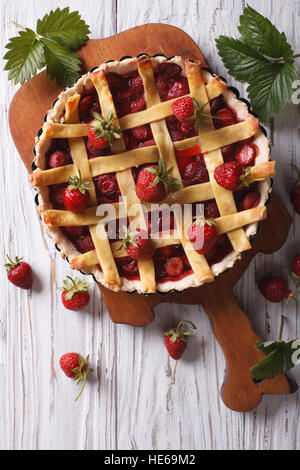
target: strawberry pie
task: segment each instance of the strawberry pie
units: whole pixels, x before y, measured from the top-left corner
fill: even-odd
[[[275,173],[275,162],[270,161],[269,143],[256,118],[252,115],[244,101],[240,100],[221,78],[202,68],[200,61],[190,61],[177,56],[170,59],[160,56],[153,57],[143,56],[105,63],[82,76],[73,87],[65,89],[49,111],[36,141],[34,170],[30,179],[38,194],[38,209],[47,232],[73,268],[95,276],[96,281],[115,291],[135,291],[146,294],[195,287],[211,281],[218,275],[234,265],[244,251],[251,248],[251,237],[256,234],[259,222],[266,217],[266,206],[271,188],[271,178]]]

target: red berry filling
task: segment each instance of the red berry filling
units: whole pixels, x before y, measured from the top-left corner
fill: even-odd
[[[117,202],[121,193],[118,185],[117,178],[115,173],[108,173],[106,174],[100,175],[94,178],[93,179],[96,191],[97,199],[98,204],[102,203]]]
[[[133,280],[138,280],[139,278],[138,262],[135,260],[129,257],[123,257],[121,258],[117,258],[115,259],[116,265],[118,269],[119,275],[128,279]]]
[[[94,244],[92,238],[90,234],[86,234],[88,235],[79,236],[75,241],[76,246],[79,252],[84,253],[91,251],[95,249]]]
[[[191,162],[187,164],[185,168],[181,172],[183,183],[184,186],[188,186],[207,182],[209,181],[209,177],[207,169],[202,156],[193,157]]]

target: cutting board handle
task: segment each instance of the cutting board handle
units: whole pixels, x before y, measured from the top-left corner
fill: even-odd
[[[291,393],[289,382],[284,374],[280,374],[272,379],[265,380],[258,384],[253,381],[250,375],[250,368],[260,359],[264,356],[255,346],[256,341],[263,341],[254,331],[247,315],[239,307],[236,299],[232,291],[224,289],[223,293],[219,291],[217,299],[215,295],[209,295],[204,302],[204,307],[212,322],[215,335],[224,353],[227,365],[224,382],[221,389],[221,396],[223,401],[226,406],[233,410],[243,412],[248,411],[256,407],[261,400],[263,393],[276,394],[286,394]],[[227,327],[232,324],[232,328]],[[235,334],[238,330],[239,335]]]

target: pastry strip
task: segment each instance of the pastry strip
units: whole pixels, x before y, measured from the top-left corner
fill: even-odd
[[[160,157],[164,160],[167,169],[173,167],[172,176],[178,179],[182,188],[183,187],[180,172],[178,167],[173,144],[165,120],[161,120],[150,124],[154,139],[159,149]],[[179,221],[175,212],[175,218],[183,248],[188,258],[195,275],[199,282],[204,282],[213,280],[213,274],[204,256],[198,253],[193,249],[191,244],[184,234],[183,225]],[[138,69],[143,81],[147,106],[147,108],[157,105],[160,101],[159,94],[156,85],[151,60],[146,57],[141,57],[138,61]]]
[[[103,272],[104,277],[104,281],[112,287],[120,287],[120,278],[116,267],[113,258],[111,263],[107,251],[110,250],[110,246],[104,224],[90,225],[92,223],[97,223],[97,219],[94,214],[93,217],[94,221],[89,221],[89,228],[93,241],[97,255],[97,264],[99,263]],[[90,182],[91,189],[89,189],[90,197],[90,203],[93,207],[91,212],[95,211],[95,207],[97,203],[96,193],[90,170],[89,162],[86,150],[84,139],[81,137],[76,137],[69,140],[71,152],[75,166],[79,168],[81,172],[82,179]],[[79,121],[78,104],[81,96],[75,94],[70,98],[66,104],[66,122],[73,124]]]
[[[130,168],[117,172],[117,177],[118,183],[122,196],[127,199],[129,205],[135,204],[136,210],[135,214],[133,215],[128,214],[130,222],[130,227],[143,229],[147,230],[147,225],[141,204],[135,193],[135,185],[132,174],[131,169]],[[97,91],[102,112],[105,117],[111,111],[115,117],[114,126],[120,127],[115,108],[112,96],[110,92],[107,80],[103,71],[101,70],[92,73],[92,80]],[[147,293],[152,293],[156,291],[156,284],[153,258],[145,261],[139,260],[138,265],[142,292]],[[112,153],[124,152],[126,149],[123,137],[119,139],[114,140],[111,146]],[[113,255],[111,254],[111,257],[113,261]]]
[[[96,194],[93,181],[91,175],[87,153],[84,140],[82,137],[69,138],[69,144],[72,157],[75,167],[80,170],[82,179],[85,182],[89,182],[90,186],[88,190],[90,197],[90,206],[95,206],[97,202]],[[78,107],[80,99],[80,94],[75,94],[70,97],[66,103],[66,112],[65,117],[67,123],[72,124],[79,122],[79,118]],[[78,173],[76,170],[76,174]]]
[[[237,212],[235,201],[232,192],[225,189],[217,184],[214,178],[214,170],[216,167],[224,162],[221,150],[219,149],[213,151],[204,153],[204,157],[207,169],[208,170],[213,192],[220,214],[223,216]],[[207,103],[206,109],[203,111],[209,113],[209,105],[204,80],[202,73],[201,65],[199,61],[195,62],[186,61],[186,69],[191,95],[196,99],[200,106],[203,106]],[[238,229],[231,232],[228,236],[235,251],[239,253],[252,247],[243,229]],[[208,119],[206,120],[201,120],[199,124],[199,134],[203,134],[214,130],[212,119]],[[234,126],[229,126],[233,128]]]

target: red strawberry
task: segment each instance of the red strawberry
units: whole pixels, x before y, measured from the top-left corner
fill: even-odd
[[[215,222],[211,219],[207,219],[199,218],[189,227],[188,232],[188,237],[192,244],[194,249],[200,254],[205,254],[211,251],[214,247],[218,239],[218,233],[215,227]]]
[[[159,76],[157,77],[156,78],[156,84],[160,97],[163,98],[167,95],[169,89],[169,85],[167,80],[164,78],[160,76]]]
[[[213,200],[205,202],[204,213],[205,218],[208,219],[214,219],[220,217],[219,209],[215,200]]]
[[[256,155],[256,148],[255,144],[247,145],[249,144],[245,144],[237,148],[236,159],[240,164],[248,167],[250,165],[254,162]]]
[[[144,140],[148,138],[148,128],[144,125],[137,127],[133,129],[132,128],[132,133],[134,137],[138,140]]]
[[[76,237],[84,234],[85,230],[85,226],[64,226],[66,227],[61,227],[68,235],[72,237]]]
[[[88,140],[90,145],[95,149],[102,149],[109,146],[110,145],[108,141],[105,137],[99,137],[98,138],[97,133],[94,127],[90,125],[88,128]]]
[[[139,143],[139,148],[144,147],[152,146],[156,145],[156,143],[154,139],[153,139],[146,141],[140,144]]]
[[[173,168],[166,170],[164,161],[160,158],[158,166],[154,165],[143,168],[140,172],[138,178],[136,188],[136,193],[139,199],[145,202],[162,202],[166,198],[169,187],[173,187],[178,186],[179,182],[176,178],[172,178],[169,176],[173,170]]]
[[[5,266],[7,270],[7,275],[10,282],[19,287],[25,289],[32,289],[33,280],[32,269],[28,263],[21,261],[24,258],[15,257],[15,261],[12,261],[10,257],[6,255],[10,263],[6,263]]]
[[[239,162],[230,162],[228,163],[224,163],[216,167],[214,171],[214,176],[217,183],[221,186],[228,190],[235,191],[242,183],[241,177],[244,173],[244,170],[242,166]]]
[[[193,99],[190,97],[186,96],[178,99],[172,103],[172,108],[173,112],[177,119],[183,121],[193,116],[195,111],[194,106]]]
[[[141,111],[146,108],[146,102],[144,96],[141,95],[130,103],[131,111],[133,113],[135,113]]]
[[[121,138],[122,132],[120,128],[113,126],[114,117],[112,113],[108,113],[107,117],[105,118],[100,114],[96,112],[93,112],[94,119],[88,127],[88,140],[92,147],[97,148],[103,148],[108,146],[116,139]]]
[[[222,95],[219,96],[211,100],[210,101],[210,110],[213,115],[215,115],[218,110],[222,108],[224,108],[224,100]]]
[[[209,180],[209,175],[205,164],[200,157],[195,157],[185,168],[182,173],[182,177],[184,186],[188,186],[208,182]]]
[[[252,192],[247,193],[245,197],[242,202],[241,209],[242,210],[247,210],[255,207],[259,204],[261,196],[259,192],[255,191],[250,191]]]
[[[84,183],[82,182],[80,170],[78,170],[80,176],[75,176],[74,178],[70,177],[68,179],[69,186],[64,190],[63,196],[63,200],[65,207],[69,210],[74,212],[78,212],[84,210],[88,206],[90,199],[89,192],[88,194],[87,190],[89,186],[89,183]]]
[[[193,331],[191,330],[186,331],[181,328],[184,323],[189,323],[194,330],[196,327],[192,322],[183,320],[184,321],[180,321],[176,328],[165,332],[165,344],[169,354],[172,358],[176,360],[180,359],[186,348],[188,340]]]
[[[134,91],[135,95],[136,94],[142,93],[144,89],[142,77],[139,75],[136,76],[130,79],[129,84],[129,88]]]
[[[76,246],[79,252],[80,251],[82,253],[86,253],[86,252],[94,250],[95,248],[92,237],[88,234],[89,235],[79,236],[76,240]]]
[[[177,64],[169,62],[162,62],[164,63],[160,63],[158,67],[159,74],[166,79],[170,79],[175,77],[179,75],[180,74],[182,70],[180,66]]]
[[[189,87],[187,79],[185,77],[181,77],[183,78],[177,79],[173,82],[173,84],[169,90],[167,95],[167,99],[173,99],[178,98],[189,93]]]
[[[110,90],[114,92],[116,89],[121,88],[124,84],[122,77],[120,75],[113,73],[107,73],[106,76]]]
[[[300,281],[300,254],[298,254],[294,260],[293,263],[292,267],[293,269],[292,275],[297,282],[298,284]]]
[[[235,161],[235,144],[228,144],[230,145],[223,146],[221,149],[223,157],[225,162],[234,161]]]
[[[287,283],[285,279],[278,277],[267,277],[262,279],[258,281],[258,286],[263,296],[268,300],[272,302],[280,302],[284,300],[287,302],[292,298],[296,299],[295,298],[295,292],[290,291]]]
[[[63,281],[63,286],[59,289],[62,290],[62,300],[63,304],[67,309],[75,311],[81,310],[87,306],[90,300],[90,296],[87,290],[90,285],[91,284],[85,281],[81,281],[77,278],[73,279],[69,276],[66,277],[70,282],[66,280]]]
[[[215,113],[215,117],[217,118],[214,122],[216,129],[217,129],[235,124],[236,124],[236,119],[234,115],[229,108],[221,108]]]
[[[300,214],[300,171],[298,167],[296,165],[292,164],[292,168],[297,172],[298,178],[294,187],[292,190],[291,195],[291,201],[294,207],[295,211],[299,214]]]
[[[72,378],[78,383],[83,382],[83,384],[79,394],[75,399],[75,402],[80,397],[85,386],[88,373],[94,371],[89,365],[89,355],[84,359],[81,355],[77,353],[71,352],[72,353],[67,353],[60,357],[60,364],[61,368],[67,377]]]
[[[98,190],[99,190],[101,194],[108,195],[113,194],[113,193],[118,191],[118,184],[116,176],[114,173],[106,173],[108,174],[104,174],[100,175],[94,179],[95,185],[97,189]]]
[[[127,254],[130,258],[138,260],[146,260],[152,258],[155,250],[152,244],[152,241],[147,231],[142,229],[138,229],[134,231],[129,231],[126,226],[123,226],[124,238],[118,250],[120,250],[125,246]]]
[[[63,166],[70,164],[72,164],[72,159],[69,153],[65,152],[61,150],[56,150],[50,155],[48,163],[50,168],[55,168]]]
[[[94,95],[88,95],[81,98],[79,104],[79,112],[80,120],[83,121],[86,117],[90,109],[96,98]]]
[[[183,260],[179,257],[170,257],[172,258],[168,258],[165,264],[165,269],[168,276],[173,277],[177,277],[181,275],[183,271],[184,265]]]
[[[55,208],[60,209],[65,208],[64,206],[63,195],[66,188],[66,183],[62,183],[60,184],[51,185],[50,188],[50,198]]]

